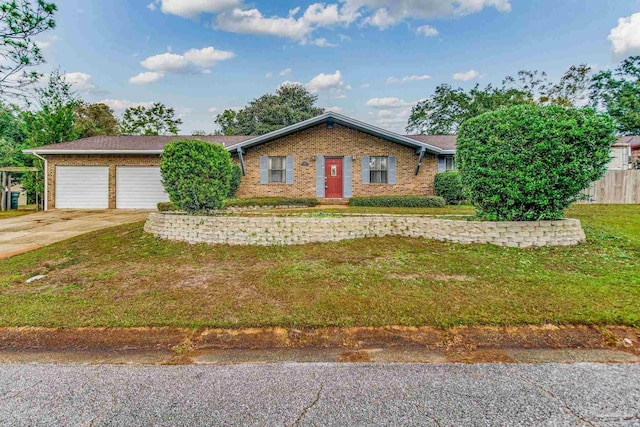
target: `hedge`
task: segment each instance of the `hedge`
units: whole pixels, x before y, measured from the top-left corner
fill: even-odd
[[[233,164],[231,177],[229,189],[227,196],[227,198],[234,198],[236,195],[239,187],[241,183],[242,175],[242,170],[237,164]]]
[[[170,202],[161,202],[157,204],[157,207],[158,211],[163,212],[170,212],[179,211],[179,209],[174,203]]]
[[[376,196],[374,197],[354,197],[349,200],[349,205],[352,206],[377,207],[443,207],[446,205],[445,200],[441,197],[435,196]]]
[[[229,192],[233,165],[229,152],[220,144],[215,144],[199,140],[186,139],[171,142],[165,148],[161,157],[161,168],[162,182],[173,203],[179,208],[191,214],[204,214],[221,208]]]
[[[444,198],[447,204],[458,204],[462,202],[466,199],[464,195],[463,186],[459,172],[455,171],[449,171],[445,172],[435,174],[434,186],[435,194]]]
[[[610,147],[616,141],[614,120],[589,108],[577,109],[556,106],[520,105],[483,114],[464,122],[458,131],[456,161],[469,201],[476,206],[479,216],[489,220],[518,221],[553,220],[562,218],[565,210],[570,204],[580,199],[582,191],[604,175],[610,156]]]
[[[271,197],[262,197],[258,198],[243,198],[229,199],[224,202],[224,207],[241,207],[264,206],[295,206],[310,207],[318,205],[318,200],[313,198],[293,198]]]

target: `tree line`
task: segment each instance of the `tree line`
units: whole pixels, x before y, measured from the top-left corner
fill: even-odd
[[[623,135],[640,135],[640,56],[631,56],[616,66],[614,70],[606,70],[595,73],[586,65],[571,66],[557,82],[551,82],[546,72],[522,70],[515,76],[507,76],[500,86],[487,85],[483,87],[477,84],[471,89],[454,88],[448,84],[439,84],[431,96],[417,103],[413,108],[408,121],[407,132],[422,134],[455,134],[462,123],[483,113],[511,106],[523,104],[554,105],[579,108],[588,106],[607,113],[615,120],[618,134]]]

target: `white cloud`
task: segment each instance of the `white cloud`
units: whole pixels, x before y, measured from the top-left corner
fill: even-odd
[[[608,37],[608,39],[612,44],[613,51],[616,56],[624,56],[640,52],[640,13],[636,13],[627,17],[623,17],[618,20],[618,25],[612,29]]]
[[[265,74],[265,78],[270,78],[274,75],[273,74],[272,72],[268,72]]]
[[[371,98],[366,102],[366,106],[374,108],[384,109],[395,108],[399,108],[406,107],[412,105],[411,103],[408,103],[396,97],[384,97],[382,98]]]
[[[355,21],[361,15],[357,11],[346,8],[339,8],[337,4],[331,4],[327,5],[323,3],[316,3],[309,6],[302,17],[303,20],[310,24],[313,24],[322,27],[332,26],[338,24],[345,24],[347,25]]]
[[[147,8],[152,11],[154,11],[158,8],[157,7],[156,3],[152,2],[147,5]]]
[[[403,84],[408,82],[417,81],[422,81],[431,79],[432,78],[428,75],[414,75],[410,76],[406,76],[402,78],[389,77],[386,82],[386,84]]]
[[[183,55],[180,55],[167,52],[167,53],[151,56],[140,62],[143,67],[151,71],[162,72],[175,72],[183,70],[187,68],[188,62]]]
[[[339,113],[345,110],[341,107],[337,106],[333,106],[331,107],[327,107],[326,106],[325,111],[329,111]]]
[[[134,84],[146,84],[156,82],[164,77],[164,73],[158,72],[148,71],[150,72],[144,72],[137,74],[139,75],[134,76],[129,79],[129,83]]]
[[[466,72],[459,72],[455,73],[452,75],[452,79],[456,81],[468,81],[476,79],[479,75],[478,71],[477,71],[473,69]]]
[[[153,105],[153,102],[132,102],[127,100],[111,99],[105,99],[98,102],[105,104],[117,112],[121,112],[131,107],[140,106],[149,107]]]
[[[280,17],[266,17],[257,9],[244,10],[238,9],[237,9],[217,15],[216,24],[215,28],[235,33],[256,34],[276,36],[290,39],[296,41],[303,41],[311,31],[310,24],[302,19],[297,19],[290,15],[286,18]]]
[[[92,82],[92,76],[86,73],[78,72],[74,72],[70,73],[65,73],[64,77],[67,82],[73,85],[73,88],[81,92],[92,92],[97,89],[96,85]]]
[[[216,113],[218,110],[218,108],[214,107],[212,107],[208,109],[208,112],[211,113]]]
[[[130,83],[141,84],[155,82],[159,80],[167,73],[194,72],[198,72],[202,74],[211,74],[211,70],[205,67],[211,67],[216,66],[217,62],[233,58],[236,55],[231,51],[218,50],[211,46],[200,49],[190,49],[183,54],[179,54],[168,52],[148,57],[139,63],[150,72],[141,73],[129,79]],[[195,67],[203,67],[199,69]]]
[[[163,13],[176,15],[185,18],[195,18],[204,13],[214,14],[237,8],[242,6],[242,0],[156,0],[147,7],[155,11],[156,5],[160,5],[160,8]]]
[[[342,0],[332,3],[317,2],[310,5],[300,14],[302,8],[298,7],[290,10],[287,16],[265,16],[258,8],[248,8],[242,0],[154,0],[148,7],[153,10],[159,8],[165,13],[192,19],[204,14],[214,14],[213,22],[216,29],[237,33],[265,35],[287,38],[301,44],[311,44],[327,48],[331,44],[321,38],[314,40],[311,36],[315,29],[340,26],[346,27],[357,21],[362,24],[376,26],[382,30],[404,20],[447,18],[466,15],[479,12],[486,8],[492,7],[501,12],[507,12],[511,10],[510,0]],[[437,35],[437,30],[427,25],[423,25],[416,31],[427,36]]]
[[[438,30],[433,27],[429,25],[424,25],[417,28],[416,31],[417,34],[421,34],[427,37],[430,37],[435,36],[439,34]]]
[[[364,83],[360,85],[359,88],[369,88],[371,86],[370,83]]]
[[[52,35],[48,36],[41,36],[43,37],[35,41],[36,46],[41,49],[46,49],[52,45],[54,43],[59,40],[59,37],[55,35]]]
[[[340,71],[336,71],[336,72],[332,74],[328,74],[322,73],[318,75],[311,79],[307,85],[306,85],[310,92],[315,93],[325,90],[336,90],[345,89],[343,79]]]
[[[329,42],[324,38],[318,38],[313,41],[313,44],[319,47],[326,48],[331,47],[335,47],[338,45]]]
[[[428,19],[448,17],[462,16],[479,12],[485,8],[492,7],[501,12],[508,12],[512,9],[509,0],[344,0],[345,8],[358,11],[363,10],[374,13],[365,18],[364,23],[376,26],[382,29],[406,19]]]
[[[283,70],[278,74],[281,76],[286,76],[291,74],[292,72],[292,68],[287,68]]]
[[[233,58],[235,54],[229,51],[217,50],[213,47],[208,47],[201,49],[191,49],[184,53],[184,59],[189,62],[202,67],[210,67],[215,66],[217,62]]]

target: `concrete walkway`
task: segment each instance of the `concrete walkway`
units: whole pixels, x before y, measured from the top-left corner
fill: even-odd
[[[200,366],[10,365],[0,366],[0,424],[15,426],[90,425],[105,426],[294,425],[351,426],[380,425],[463,426],[636,426],[640,423],[640,364],[572,364],[516,365],[487,364],[473,365],[448,364],[426,365],[404,364],[284,364],[269,365]]]
[[[0,259],[23,253],[73,237],[93,231],[146,219],[149,211],[131,210],[51,210],[53,211],[42,212],[4,219],[0,219]]]

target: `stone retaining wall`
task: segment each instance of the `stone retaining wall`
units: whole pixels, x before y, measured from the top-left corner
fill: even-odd
[[[462,243],[486,243],[511,247],[552,246],[565,246],[574,245],[586,239],[579,220],[567,219],[556,221],[516,222],[488,222],[438,219],[433,217],[417,215],[352,215],[340,217],[269,216],[265,217],[221,216],[194,216],[165,213],[151,213],[143,229],[162,239],[195,243],[244,245],[288,245],[318,242],[330,242],[369,237],[404,236]]]

